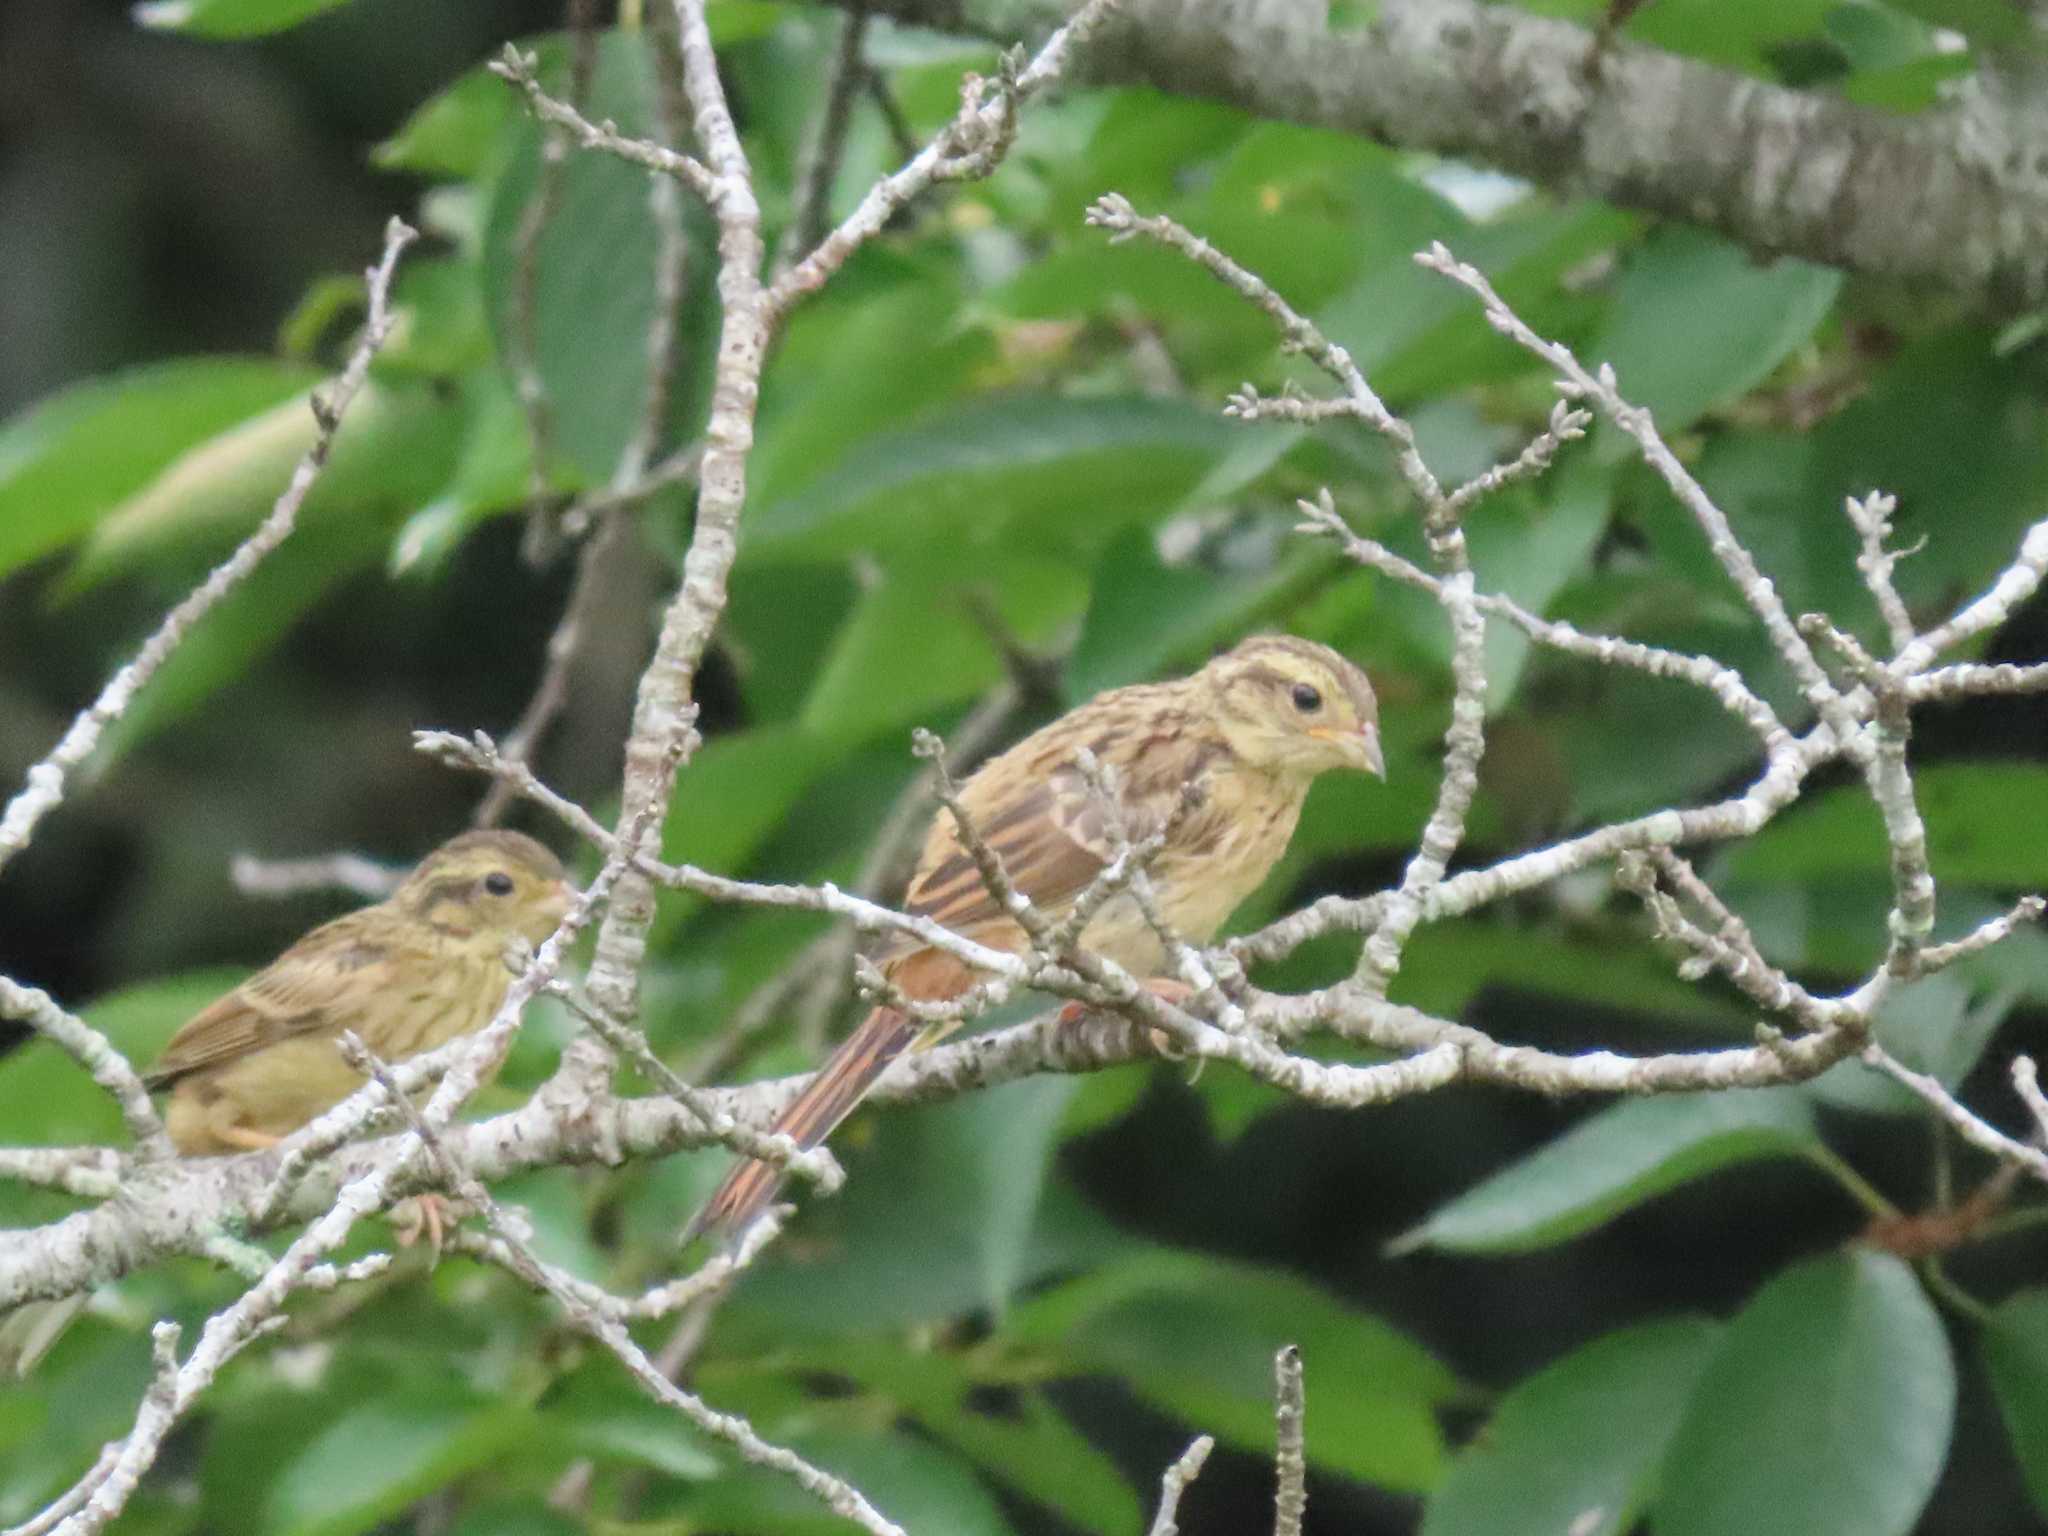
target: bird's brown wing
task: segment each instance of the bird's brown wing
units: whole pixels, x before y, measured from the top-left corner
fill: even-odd
[[[162,1087],[195,1070],[239,1058],[291,1036],[350,1027],[370,999],[393,982],[402,939],[393,921],[378,907],[346,915],[311,931],[265,968],[191,1018],[176,1033],[145,1077],[150,1087]]]
[[[1119,807],[1126,835],[1136,841],[1150,835],[1172,817],[1184,783],[1203,769],[1176,720],[1161,732],[1132,733],[1107,705],[1120,702],[1114,693],[1067,718],[1062,729],[1031,738],[989,764],[963,787],[960,802],[985,843],[997,854],[1013,886],[1053,918],[1094,880],[1118,849],[1099,794],[1073,761],[1084,746],[1113,770],[1120,786]],[[952,814],[939,811],[906,897],[906,908],[967,936],[1011,922],[960,841]]]

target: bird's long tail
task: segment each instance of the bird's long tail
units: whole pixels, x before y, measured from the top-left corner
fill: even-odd
[[[887,1066],[921,1034],[922,1025],[899,1010],[878,1006],[839,1047],[771,1127],[773,1132],[786,1134],[805,1150],[818,1145],[852,1112]],[[738,1163],[686,1229],[685,1241],[705,1233],[719,1233],[736,1240],[772,1198],[781,1180],[781,1170],[773,1163],[750,1159]]]

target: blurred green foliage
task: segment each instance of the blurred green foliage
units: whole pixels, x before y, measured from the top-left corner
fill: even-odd
[[[1315,381],[1243,302],[1174,254],[1091,234],[1080,212],[1106,190],[1174,216],[1265,276],[1355,355],[1451,480],[1513,455],[1550,409],[1550,380],[1409,256],[1436,238],[1483,268],[1536,327],[1615,367],[1724,506],[1792,605],[1876,635],[1841,498],[1896,490],[1905,596],[1927,618],[1981,587],[2048,501],[2042,348],[1841,275],[1365,143],[1138,90],[1072,93],[1032,109],[1002,170],[918,207],[795,314],[767,374],[708,741],[679,783],[665,850],[733,874],[849,882],[909,772],[908,729],[950,726],[1006,678],[1005,643],[1059,661],[1058,700],[1181,669],[1260,625],[1325,639],[1371,667],[1386,704],[1390,783],[1320,785],[1286,862],[1240,923],[1394,876],[1428,809],[1449,688],[1441,614],[1292,535],[1293,501],[1327,485],[1356,524],[1413,556],[1421,538],[1381,445],[1352,428],[1237,427],[1217,407],[1233,388]],[[1303,1111],[1221,1069],[1031,1082],[849,1128],[850,1187],[816,1206],[721,1311],[691,1366],[695,1386],[859,1485],[907,1529],[961,1536],[1141,1529],[1158,1469],[1187,1432],[1269,1455],[1271,1352],[1292,1341],[1307,1359],[1313,1529],[1692,1536],[2026,1530],[2048,1514],[2048,1296],[1975,1248],[1951,1257],[1989,1296],[1854,1238],[1871,1209],[1918,1208],[1985,1170],[1927,1137],[1919,1105],[1864,1067],[1797,1088],[1597,1106],[1571,1126],[1459,1094],[1382,1117],[1394,1132]],[[119,1529],[288,1536],[415,1528],[499,1536],[840,1530],[805,1496],[693,1435],[502,1276],[456,1260],[302,1302],[286,1335],[237,1364],[182,1432]],[[518,233],[541,173],[540,138],[509,92],[478,67],[394,123],[374,162],[417,179],[428,241],[403,271],[402,318],[293,541],[201,627],[113,737],[102,765],[163,751],[340,592],[389,580],[435,596],[528,503],[533,450],[508,368],[522,305]],[[75,613],[117,591],[170,599],[255,523],[313,433],[305,397],[361,296],[341,274],[312,288],[274,357],[191,356],[73,385],[0,426],[0,580]],[[1606,431],[1471,515],[1481,582],[1575,625],[1726,658],[1782,703],[1792,694],[1683,511]],[[1751,743],[1703,696],[1540,654],[1505,632],[1490,638],[1492,746],[1470,840],[1478,858],[1741,783]],[[1394,996],[1550,1046],[1663,1049],[1745,1037],[1752,1018],[1729,992],[1681,983],[1626,907],[1582,885],[1415,938]],[[643,175],[603,156],[570,155],[534,262],[534,362],[553,408],[545,484],[562,497],[606,483],[641,410],[655,240]],[[1630,36],[1733,68],[1910,112],[2022,24],[1997,0],[1664,3],[1637,12]],[[133,1411],[153,1317],[199,1321],[234,1283],[194,1262],[134,1276],[103,1296],[29,1387],[0,1395],[0,1520],[19,1520],[74,1477]],[[1706,866],[1778,962],[1824,985],[1873,964],[1885,945],[1886,849],[1866,795],[1843,781]],[[1933,724],[1920,789],[1949,937],[2048,879],[2042,732],[2010,714]],[[675,1231],[723,1162],[696,1155],[612,1172],[546,1171],[508,1185],[551,1259],[626,1286],[669,1271]],[[654,934],[646,1020],[658,1049],[686,1062],[820,930],[812,920],[668,900]],[[711,11],[774,240],[839,20],[792,3],[723,3]],[[2048,954],[2031,935],[1901,995],[1879,1034],[1902,1059],[1957,1085],[2040,1020]],[[0,1058],[5,1138],[26,1145],[115,1138],[119,1119],[69,1063],[35,1046]],[[920,134],[943,122],[986,46],[873,22],[868,53]],[[237,973],[186,969],[100,999],[86,1013],[140,1060]],[[665,446],[697,432],[716,317],[707,225],[697,213]],[[333,0],[181,0],[142,8],[144,25],[222,39],[289,27]],[[628,26],[602,37],[589,114],[643,131],[653,92],[644,37]],[[1719,1280],[1652,1284],[1652,1242],[1604,1283],[1568,1266],[1677,1205],[1676,1270],[1718,1265]],[[483,1110],[515,1102],[549,1073],[569,1023],[541,1009]],[[859,106],[835,189],[840,208],[897,156],[882,113]],[[634,534],[669,584],[692,514],[681,490],[651,500]],[[1259,1487],[1247,1460],[1189,1494],[1182,1529],[1214,1530]],[[1369,1226],[1332,1220],[1322,1159],[1369,1168]],[[1327,940],[1260,978],[1304,986],[1342,975],[1353,949]],[[813,1048],[777,1020],[743,1070],[795,1070]],[[2043,1207],[2026,1191],[1984,1231],[2022,1255]],[[28,1226],[71,1202],[0,1185],[0,1220]],[[651,615],[629,601],[604,615],[643,645]],[[568,44],[528,38],[559,89]],[[1590,22],[1601,4],[1531,5]]]

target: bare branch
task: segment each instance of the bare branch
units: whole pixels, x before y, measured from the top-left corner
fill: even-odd
[[[241,894],[262,897],[288,897],[310,892],[342,890],[374,902],[389,896],[403,878],[403,872],[352,852],[339,852],[328,855],[290,860],[264,859],[248,853],[236,853],[230,863],[230,880]]]
[[[124,1167],[122,1157],[111,1149],[95,1147],[28,1147],[20,1148],[0,1148],[0,1179],[57,1190],[91,1199],[106,1199],[118,1193],[123,1185]]]
[[[528,511],[522,551],[533,564],[541,563],[552,542],[545,509],[554,457],[554,412],[539,365],[539,290],[541,241],[560,201],[569,149],[563,133],[543,128],[535,182],[526,199],[513,238],[515,262],[512,311],[505,338],[505,360],[528,427]],[[596,0],[568,0],[568,28],[570,35],[569,104],[579,109],[588,96],[597,65]]]
[[[2016,1092],[2026,1107],[2035,1126],[2034,1142],[2048,1147],[2048,1097],[2044,1095],[2039,1085],[2037,1068],[2031,1057],[2021,1055],[2014,1058],[2010,1070]]]
[[[1298,1347],[1291,1344],[1282,1348],[1275,1356],[1276,1483],[1274,1536],[1301,1536],[1307,1503],[1304,1387],[1302,1357]]]
[[[1177,251],[1249,301],[1272,320],[1281,333],[1283,349],[1301,352],[1339,384],[1344,399],[1322,404],[1326,415],[1348,415],[1360,420],[1392,444],[1401,476],[1425,508],[1440,506],[1446,501],[1441,487],[1422,459],[1411,427],[1386,408],[1346,350],[1298,312],[1265,281],[1167,216],[1141,216],[1126,197],[1110,192],[1093,204],[1086,215],[1088,223],[1109,231],[1112,244],[1142,235]],[[1245,420],[1261,419],[1261,399],[1247,385],[1225,410]]]
[[[1232,109],[1500,169],[1573,198],[1589,198],[1719,230],[1766,261],[1784,255],[1944,288],[1990,310],[2020,314],[2048,300],[2048,198],[2028,154],[2041,135],[2021,90],[2002,102],[1974,81],[1963,83],[1951,110],[1904,114],[1859,105],[1821,90],[1785,86],[1563,19],[1476,0],[1383,0],[1339,27],[1318,4],[1192,5],[1185,0],[1125,0],[1120,20],[1088,60],[1089,79],[1223,102]],[[1063,19],[1071,0],[889,0],[897,19],[1017,44],[1039,38]]]
[[[506,762],[525,764],[568,698],[571,675],[585,634],[601,615],[606,597],[607,555],[626,530],[622,512],[604,513],[580,547],[571,592],[560,618],[547,643],[541,679],[501,749]],[[497,777],[473,816],[474,826],[495,826],[516,792],[510,778]]]
[[[1007,62],[1003,76],[993,83],[971,78],[964,83],[960,113],[930,143],[899,170],[873,185],[848,217],[775,282],[766,299],[770,315],[780,316],[802,297],[820,288],[864,243],[882,231],[901,209],[937,182],[978,178],[989,173],[1008,150],[1019,106],[1060,78],[1072,54],[1083,48],[1113,10],[1117,0],[1088,0],[1054,33],[1027,66]]]
[[[672,19],[657,6],[656,37],[671,54],[706,162],[705,196],[719,225],[717,289],[723,313],[701,464],[696,514],[680,587],[664,616],[653,656],[641,677],[626,749],[619,827],[642,827],[629,851],[639,856],[653,853],[678,768],[695,749],[695,675],[726,603],[726,582],[734,561],[761,376],[773,329],[759,278],[764,254],[750,168],[722,88],[701,0],[674,0]],[[654,887],[636,867],[623,877],[598,933],[586,985],[593,1004],[613,1019],[637,1017],[638,974],[654,912]],[[586,1034],[566,1052],[554,1091],[588,1099],[603,1091],[609,1050]]]
[[[1655,470],[1700,527],[1712,553],[1764,629],[1810,703],[1849,747],[1855,734],[1839,696],[1771,584],[1748,550],[1734,535],[1726,517],[1663,440],[1648,412],[1624,400],[1609,365],[1589,372],[1566,346],[1540,337],[1508,307],[1479,269],[1457,261],[1440,242],[1415,259],[1419,264],[1451,279],[1479,297],[1487,320],[1496,330],[1551,366],[1569,397],[1589,401],[1634,441],[1646,462]]]
[[[0,1016],[24,1023],[75,1060],[118,1105],[126,1128],[141,1154],[151,1160],[171,1157],[175,1153],[143,1082],[129,1062],[99,1031],[58,1006],[48,994],[0,975]]]
[[[717,187],[712,173],[701,161],[648,140],[622,135],[614,122],[591,123],[576,107],[545,92],[537,78],[538,58],[509,43],[500,58],[488,65],[491,71],[519,90],[538,119],[564,132],[582,148],[608,153],[648,171],[676,179],[709,202]]]
[[[868,20],[865,4],[856,4],[840,21],[823,101],[807,136],[795,178],[798,191],[795,205],[776,256],[778,276],[801,255],[814,249],[826,235],[831,191],[841,167],[854,98],[870,75],[862,55]]]
[[[834,1193],[843,1185],[844,1175],[836,1160],[823,1145],[805,1150],[786,1134],[764,1135],[741,1123],[698,1088],[683,1080],[656,1054],[640,1029],[606,1017],[601,1011],[582,1002],[565,982],[551,982],[546,990],[567,1003],[578,1016],[612,1046],[625,1052],[668,1096],[700,1121],[705,1137],[817,1184],[824,1193]]]
[[[1505,620],[1537,643],[1596,664],[1626,667],[1652,676],[1689,683],[1704,690],[1760,737],[1767,750],[1789,740],[1776,712],[1747,686],[1738,671],[1708,657],[1681,653],[1611,636],[1586,634],[1567,623],[1541,618],[1501,594],[1481,592],[1474,595],[1474,602],[1485,614]],[[1333,537],[1349,558],[1443,601],[1443,581],[1377,542],[1356,534],[1344,520],[1326,488],[1316,501],[1297,501],[1297,506],[1307,520],[1299,531]]]
[[[2048,691],[2048,665],[2019,666],[2007,664],[1959,664],[1908,677],[1900,684],[1910,702],[1949,702],[1968,697],[2008,694],[2029,694]]]
[[[2035,522],[2023,537],[2015,560],[1996,577],[1988,590],[1943,623],[1928,630],[1893,659],[1893,675],[1903,677],[1921,670],[1943,653],[2004,624],[2018,606],[2032,596],[2048,573],[2048,518]]]
[[[2048,1151],[2004,1135],[1961,1104],[1937,1078],[1908,1069],[1877,1044],[1863,1046],[1859,1059],[1883,1072],[1915,1094],[1958,1133],[1964,1141],[2010,1165],[2018,1166],[2043,1182],[2048,1182]],[[2014,1072],[2016,1087],[2021,1077],[2017,1062]],[[2033,1102],[2028,1100],[2029,1111],[2033,1113]]]
[[[1861,543],[1856,565],[1884,620],[1894,656],[1902,654],[1916,638],[1912,619],[1894,584],[1893,571],[1900,556],[1888,548],[1891,532],[1891,514],[1896,508],[1896,498],[1880,491],[1861,498],[1850,497],[1845,500],[1845,512]]]
[[[1179,1536],[1178,1507],[1183,1494],[1199,1475],[1214,1447],[1213,1437],[1203,1434],[1192,1441],[1185,1452],[1166,1469],[1161,1479],[1160,1502],[1148,1536]]]
[[[0,869],[26,846],[38,821],[63,800],[66,776],[94,750],[106,726],[119,717],[200,619],[268,557],[293,531],[299,511],[326,462],[343,417],[367,377],[371,361],[388,336],[392,322],[388,298],[398,259],[418,233],[396,217],[387,226],[382,260],[367,274],[369,309],[364,331],[342,373],[323,391],[314,391],[309,403],[318,428],[314,441],[297,465],[288,484],[258,528],[187,597],[175,606],[132,659],[114,674],[93,704],[77,716],[52,752],[28,770],[26,784],[0,812]]]
[[[2048,905],[2042,896],[2034,895],[2021,898],[2008,912],[1985,922],[1962,938],[1945,944],[1928,946],[1920,952],[1917,969],[1919,974],[1929,974],[1984,951],[2001,942],[2022,925],[2039,922]]]

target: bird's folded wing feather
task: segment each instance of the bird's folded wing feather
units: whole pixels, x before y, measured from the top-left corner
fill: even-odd
[[[1118,849],[1099,794],[1075,766],[1045,764],[1045,771],[1002,775],[994,781],[1010,793],[974,794],[987,775],[970,782],[961,800],[972,825],[1000,861],[1012,885],[1049,917],[1057,918],[1115,856]],[[989,891],[976,865],[960,841],[952,815],[940,811],[906,899],[907,909],[966,936],[1013,921]],[[1127,773],[1119,803],[1126,836],[1139,841],[1164,824],[1179,799],[1179,779],[1154,785]]]
[[[400,947],[366,909],[317,928],[268,966],[190,1019],[172,1038],[144,1079],[152,1087],[162,1087],[193,1071],[244,1056],[291,1036],[353,1028],[371,1000],[394,983]]]

